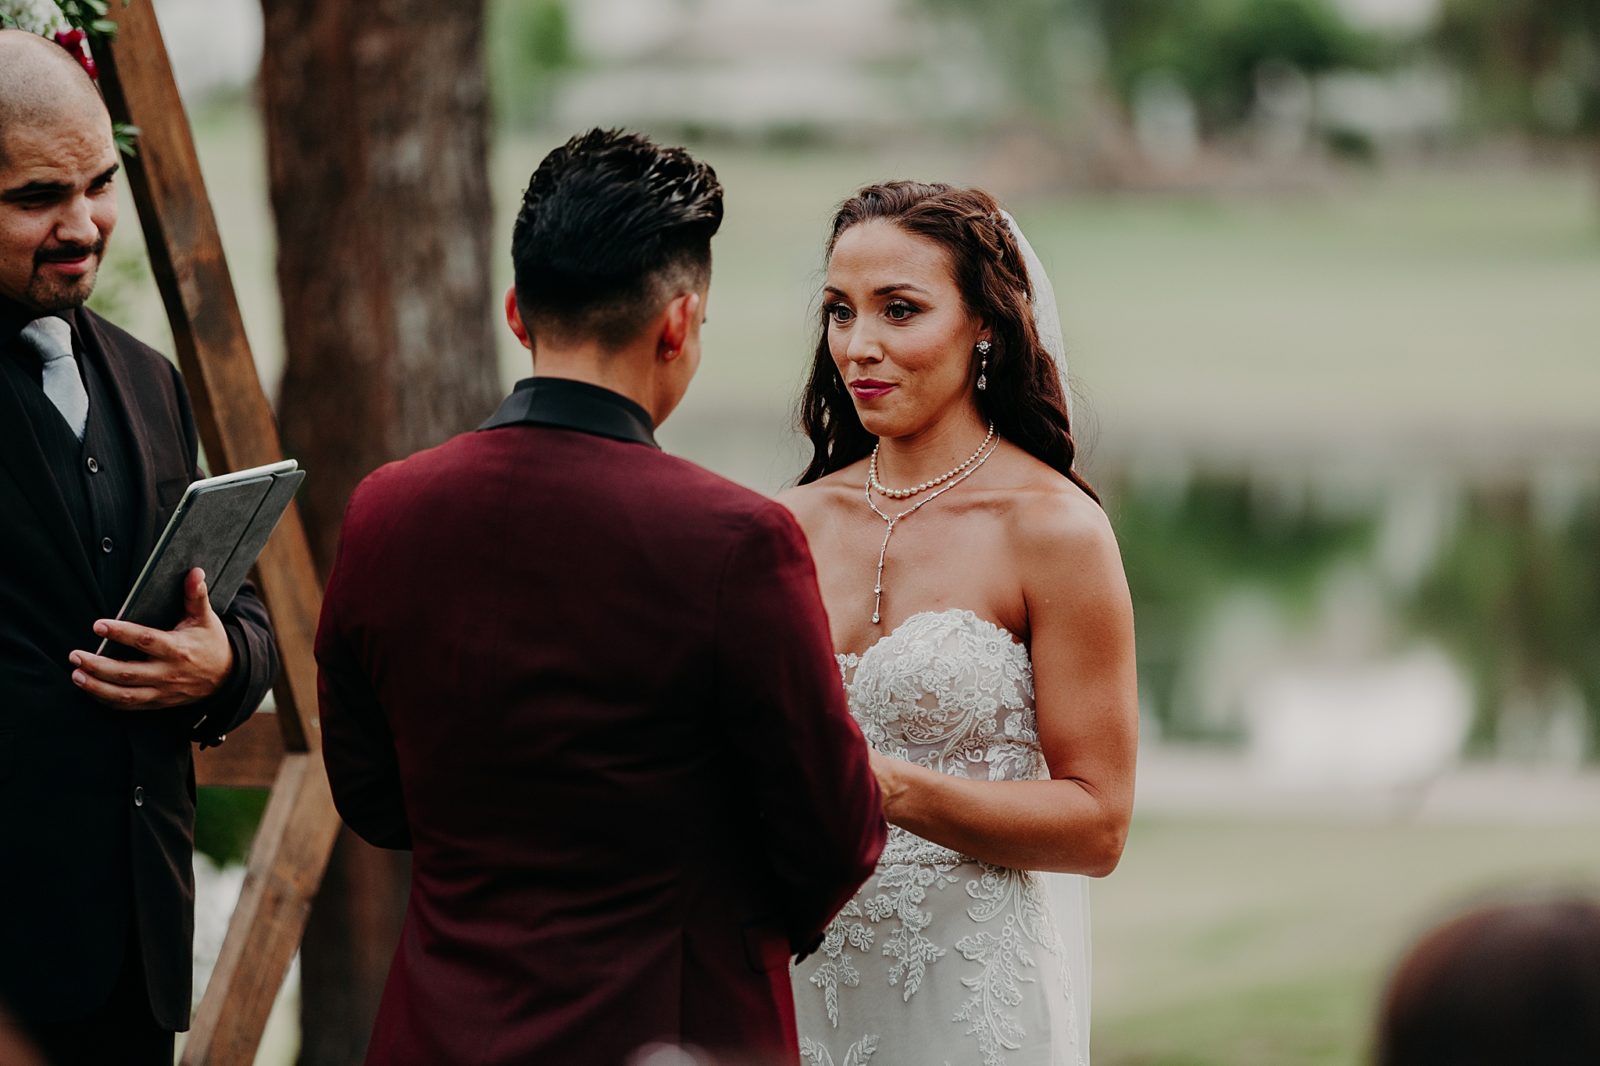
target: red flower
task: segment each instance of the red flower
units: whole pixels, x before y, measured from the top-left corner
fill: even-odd
[[[97,80],[98,74],[97,65],[87,46],[85,31],[80,28],[74,28],[70,30],[57,32],[54,36],[55,41],[73,55],[91,78]]]

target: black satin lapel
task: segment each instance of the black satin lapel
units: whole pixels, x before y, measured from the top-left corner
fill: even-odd
[[[99,610],[103,597],[73,521],[31,428],[32,424],[9,376],[0,373],[0,466],[7,470],[15,485],[15,494],[41,525],[44,539],[54,546]]]
[[[609,390],[583,382],[565,379],[537,377],[521,380],[491,418],[477,428],[485,430],[516,424],[532,424],[565,428],[646,445],[659,450],[648,415],[637,403]]]
[[[80,312],[75,319],[88,357],[96,360],[111,386],[111,402],[116,410],[104,413],[120,418],[135,445],[133,459],[140,504],[139,537],[135,557],[141,560],[152,550],[158,535],[154,475],[155,464],[147,424],[161,421],[137,417],[137,409],[142,393],[123,360],[114,358],[109,346],[90,315]]]

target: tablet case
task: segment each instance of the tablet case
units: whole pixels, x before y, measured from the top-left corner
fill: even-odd
[[[304,478],[292,459],[283,462],[193,482],[186,490],[116,618],[163,630],[170,630],[185,617],[184,578],[196,566],[206,571],[211,608],[220,615],[227,610]],[[124,658],[137,653],[103,640],[97,654]]]

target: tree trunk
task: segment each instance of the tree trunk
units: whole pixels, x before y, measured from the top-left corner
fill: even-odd
[[[266,41],[261,77],[287,354],[280,408],[282,435],[311,471],[300,499],[317,559],[324,568],[330,562],[344,505],[353,486],[370,470],[476,424],[491,413],[498,391],[489,271],[491,206],[487,174],[487,88],[482,56],[483,0],[443,3],[402,0],[264,0]]]
[[[1593,177],[1595,182],[1595,191],[1597,199],[1597,208],[1600,208],[1600,129],[1590,134],[1588,145]]]
[[[299,498],[314,556],[324,573],[331,563],[345,503],[357,482],[374,468],[474,426],[491,412],[498,394],[493,298],[489,272],[491,209],[487,172],[487,85],[482,55],[484,0],[424,4],[416,0],[262,0],[266,33],[259,88],[266,127],[286,356],[278,418],[287,450],[311,472]],[[302,1065],[345,1066],[361,1061],[404,910],[409,856],[370,848],[345,832],[310,917],[302,953]]]

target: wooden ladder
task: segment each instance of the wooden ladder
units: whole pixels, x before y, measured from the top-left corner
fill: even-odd
[[[276,714],[257,714],[221,746],[196,755],[200,784],[270,789],[270,796],[252,846],[242,893],[182,1053],[183,1066],[252,1065],[268,1015],[299,945],[340,824],[331,796],[321,755],[313,643],[322,592],[298,510],[292,506],[257,562],[256,580],[275,627],[283,669],[275,689]],[[119,29],[107,55],[100,56],[102,88],[114,120],[139,127],[137,156],[124,160],[154,275],[162,296],[211,471],[216,474],[282,459],[276,424],[255,367],[189,126],[151,0],[111,5]]]

